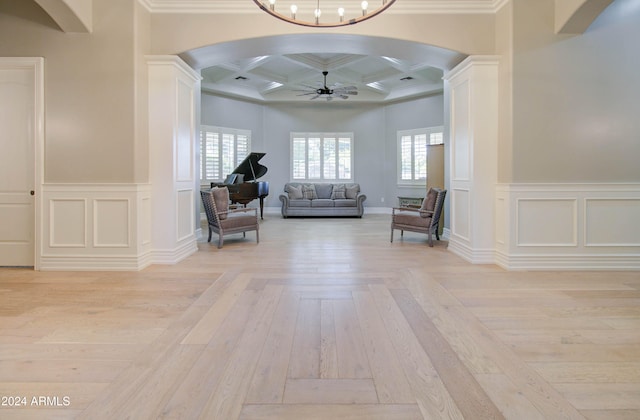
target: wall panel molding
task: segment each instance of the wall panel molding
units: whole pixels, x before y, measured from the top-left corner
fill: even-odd
[[[151,200],[150,186],[146,184],[44,184],[42,197],[45,219],[43,223],[41,258],[40,270],[139,270],[154,262],[154,255],[149,238],[150,234],[150,219],[148,214]]]
[[[502,207],[499,213],[504,215],[503,219],[496,218],[496,224],[502,224],[506,234],[506,243],[495,242],[495,263],[507,269],[538,270],[640,270],[640,225],[637,220],[640,215],[640,183],[605,183],[599,184],[585,183],[580,184],[500,184],[496,190],[496,207]]]

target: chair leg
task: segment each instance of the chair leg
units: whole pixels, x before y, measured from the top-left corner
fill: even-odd
[[[220,232],[219,234],[219,238],[218,247],[219,249],[222,248],[223,244],[223,236]]]
[[[258,244],[259,242],[259,231],[260,230],[256,229],[256,238]]]
[[[209,227],[208,241],[206,242],[211,242],[212,232],[212,230],[210,226]]]
[[[395,229],[391,228],[391,232],[390,241],[392,244],[393,240],[394,230]]]
[[[428,236],[428,242],[430,247],[433,247],[433,243],[432,234],[430,230],[429,229]]]

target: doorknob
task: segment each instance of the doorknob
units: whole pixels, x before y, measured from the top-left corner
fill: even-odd
[[[32,196],[36,195],[35,194],[35,193],[32,189],[30,192],[31,197]]]

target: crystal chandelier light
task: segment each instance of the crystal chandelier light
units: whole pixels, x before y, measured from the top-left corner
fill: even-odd
[[[372,3],[380,3],[377,7],[371,8],[368,1],[361,1],[357,11],[353,10],[348,10],[343,7],[337,7],[334,13],[321,9],[320,0],[295,0],[291,1],[281,0],[253,0],[263,11],[279,19],[293,24],[311,27],[332,27],[345,26],[355,24],[371,18],[381,13],[390,7],[397,0],[372,0]],[[358,3],[353,0],[340,0],[343,2]],[[304,16],[308,16],[311,20],[307,20]],[[348,18],[350,12],[352,17]],[[334,1],[330,3],[338,3]]]

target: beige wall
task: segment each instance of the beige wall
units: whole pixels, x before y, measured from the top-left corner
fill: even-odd
[[[148,99],[149,95],[148,82],[148,70],[147,61],[145,57],[150,52],[150,31],[151,17],[149,12],[137,2],[135,2],[134,37],[135,42],[134,47],[133,56],[135,68],[135,137],[134,154],[135,158],[134,163],[134,181],[138,183],[145,183],[149,181],[149,147],[148,134],[149,130],[148,123]]]
[[[135,1],[127,0],[94,0],[93,33],[66,34],[32,1],[0,0],[0,56],[33,56],[45,58],[45,105],[46,121],[44,178],[47,183],[130,182],[134,180],[134,28],[132,16]]]
[[[443,14],[429,15],[402,15],[394,14],[382,15],[363,23],[353,26],[329,29],[306,28],[281,22],[263,13],[252,15],[242,15],[224,14],[220,15],[202,14],[153,14],[152,19],[152,54],[178,54],[189,50],[214,44],[245,39],[260,38],[277,35],[312,33],[327,33],[363,35],[413,41],[445,48],[467,54],[492,54],[494,47],[494,16],[490,14],[472,15],[447,15]]]
[[[513,142],[512,108],[513,104],[513,86],[512,82],[513,70],[513,8],[511,3],[507,3],[496,15],[496,53],[500,58],[498,71],[499,83],[499,95],[498,99],[499,103],[498,140],[498,181],[502,183],[507,183],[511,182],[513,174],[512,164]]]
[[[640,151],[638,110],[640,106],[640,80],[636,74],[640,65],[640,57],[637,53],[637,41],[640,37],[640,6],[636,0],[615,0],[594,22],[584,34],[578,36],[554,34],[554,0],[514,0],[513,73],[513,182],[526,183],[640,182],[640,167],[637,162]]]

